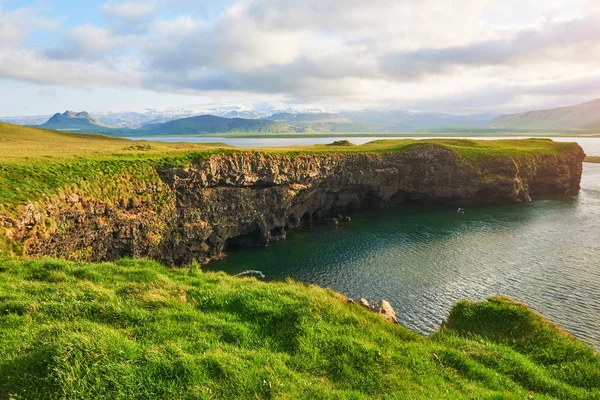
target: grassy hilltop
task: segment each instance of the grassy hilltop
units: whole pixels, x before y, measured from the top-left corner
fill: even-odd
[[[231,277],[221,273],[204,273],[193,267],[172,271],[153,262],[125,260],[99,264],[72,263],[48,259],[22,262],[5,261],[0,264],[0,398],[30,399],[45,398],[165,398],[180,399],[190,398],[382,399],[463,399],[600,399],[600,358],[593,350],[561,331],[524,306],[504,298],[493,298],[486,302],[461,302],[453,309],[444,328],[429,338],[388,322],[331,291],[294,282],[266,283]]]
[[[171,270],[152,261],[123,259],[114,263],[87,263],[48,259],[30,260],[0,255],[0,399],[81,399],[86,398],[243,399],[433,399],[600,399],[600,357],[588,346],[564,332],[523,305],[501,297],[482,302],[459,302],[452,310],[444,327],[431,337],[425,337],[389,322],[329,290],[294,282],[266,283],[201,271],[197,265]],[[154,181],[159,166],[187,165],[215,153],[246,151],[221,145],[168,144],[131,141],[100,136],[64,133],[0,124],[0,216],[17,214],[25,204],[64,195],[77,188],[107,201],[114,201],[122,190],[121,179]],[[427,143],[445,145],[472,163],[487,157],[529,157],[536,154],[561,154],[571,151],[574,145],[535,139],[522,141],[414,140],[380,141],[357,147],[343,142],[330,145],[271,149],[267,152],[293,156],[307,153],[400,151]]]

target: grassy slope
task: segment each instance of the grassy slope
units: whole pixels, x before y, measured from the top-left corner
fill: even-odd
[[[562,332],[525,307],[501,297],[480,303],[461,302],[455,307],[445,328],[429,339],[386,321],[354,304],[346,304],[342,296],[324,289],[292,282],[267,284],[217,273],[201,273],[195,268],[171,271],[151,261],[122,260],[116,263],[88,264],[50,260],[0,262],[0,398],[142,398],[307,398],[411,398],[537,399],[550,398],[577,399],[600,398],[600,358],[591,349]]]

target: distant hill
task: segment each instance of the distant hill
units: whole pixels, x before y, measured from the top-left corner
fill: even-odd
[[[212,115],[192,116],[165,121],[166,116],[154,115],[155,121],[136,128],[123,127],[121,120],[113,119],[121,126],[114,126],[103,123],[86,112],[67,111],[63,114],[57,113],[39,127],[49,129],[66,131],[120,135],[152,134],[177,135],[256,132],[263,133],[356,132],[409,132],[431,127],[464,126],[483,126],[498,115],[483,114],[462,116],[449,114],[396,111],[361,110],[336,113],[316,112],[278,112],[265,119],[231,118]],[[131,121],[133,117],[123,116]]]
[[[424,128],[450,126],[482,126],[498,116],[497,114],[455,115],[450,114],[438,113],[415,112],[396,110],[363,110],[359,111],[348,111],[337,113],[282,113],[274,114],[267,119],[271,120],[291,123],[302,131],[362,132],[409,132]]]
[[[201,116],[179,119],[171,121],[165,123],[145,125],[135,131],[135,133],[146,134],[175,134],[179,135],[190,134],[219,133],[238,132],[284,133],[295,132],[296,130],[292,125],[274,121],[258,119],[226,118],[209,115],[203,115]]]
[[[40,126],[42,128],[55,130],[92,133],[105,133],[110,134],[124,131],[123,129],[109,126],[101,123],[84,111],[80,112],[67,111],[62,114],[58,113],[53,115],[48,121]]]
[[[502,116],[492,121],[488,125],[491,127],[499,129],[518,129],[523,130],[530,129],[541,130],[539,129],[556,130],[583,129],[600,129],[600,98],[596,100],[573,106],[525,112]]]
[[[0,117],[0,122],[3,122],[16,125],[25,125],[34,126],[44,124],[52,115],[38,115],[36,116],[20,116],[4,117]]]
[[[461,125],[464,126],[474,126],[483,125],[497,117],[499,114],[488,114],[457,115],[433,112],[416,112],[397,110],[362,110],[342,113],[354,122],[373,124],[383,127],[384,130],[393,131],[411,131],[423,128]]]
[[[287,122],[293,124],[322,123],[351,123],[353,121],[344,115],[339,113],[287,113],[276,113],[267,118],[268,120]]]

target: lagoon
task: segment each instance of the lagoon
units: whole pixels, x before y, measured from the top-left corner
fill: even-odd
[[[288,240],[265,247],[234,250],[223,260],[210,262],[205,268],[234,274],[250,269],[261,270],[268,280],[283,280],[288,278],[333,289],[354,298],[364,297],[371,301],[386,299],[394,306],[403,325],[422,333],[430,333],[437,329],[453,304],[460,299],[481,299],[493,295],[506,295],[523,301],[552,321],[600,350],[600,164],[585,163],[581,193],[576,197],[564,196],[536,199],[528,204],[466,208],[462,214],[454,207],[409,205],[393,209],[367,211],[354,214],[352,221],[334,228],[322,225],[305,226],[289,233]],[[236,146],[252,148],[330,143],[334,140],[349,140],[356,144],[389,137],[241,138],[184,136],[180,137],[160,137],[163,141],[205,143],[220,142]],[[589,155],[600,155],[600,138],[552,138],[558,141],[578,141]],[[472,137],[471,139],[500,139],[500,137]],[[156,136],[136,139],[157,140]]]

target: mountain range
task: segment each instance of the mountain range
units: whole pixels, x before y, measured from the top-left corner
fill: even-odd
[[[259,119],[226,118],[210,115],[200,116],[178,119],[162,123],[144,125],[136,130],[135,133],[146,134],[171,134],[176,135],[195,134],[216,133],[239,132],[281,133],[287,133],[296,131],[294,127],[290,125],[274,121]]]
[[[143,114],[137,113],[104,113],[93,116],[86,112],[78,112],[68,111],[55,114],[41,124],[30,123],[41,120],[36,117],[14,117],[6,122],[34,125],[49,129],[120,135],[172,134],[172,135],[225,133],[232,132],[291,133],[329,132],[386,133],[419,131],[452,132],[468,131],[495,132],[509,131],[514,132],[540,131],[557,132],[572,130],[600,129],[600,98],[580,105],[506,115],[486,114],[460,115],[392,110],[370,110],[329,112],[320,110],[298,111],[291,109],[284,110],[264,109],[259,111],[246,108],[222,108],[217,111],[223,115],[201,115],[181,117],[193,113],[193,109],[184,110],[154,111]],[[276,111],[266,116],[264,111]],[[251,117],[239,117],[244,114]]]
[[[529,129],[572,130],[595,130],[600,129],[600,99],[596,99],[579,105],[519,113],[515,114],[502,116],[492,121],[488,125],[491,127],[499,129],[518,129],[525,130]]]
[[[265,118],[231,118],[212,115],[204,115],[175,119],[164,122],[148,123],[136,128],[108,124],[92,116],[88,113],[68,111],[55,114],[38,127],[56,130],[64,130],[117,135],[156,134],[168,134],[175,135],[243,132],[274,133],[331,132],[402,132],[411,131],[423,126],[438,126],[455,125],[476,126],[483,125],[491,120],[494,116],[486,115],[460,116],[435,113],[420,113],[400,111],[359,111],[332,113],[315,111],[298,113],[292,110],[275,113]]]
[[[317,130],[337,132],[409,132],[424,128],[451,126],[482,126],[499,116],[495,114],[456,115],[440,113],[412,112],[397,110],[384,111],[380,110],[362,110],[360,111],[345,111],[337,113],[278,113],[267,118],[270,120],[287,122],[303,130]]]
[[[261,119],[226,118],[210,115],[205,115],[176,119],[167,122],[147,124],[135,129],[126,127],[110,126],[99,121],[86,112],[79,112],[67,111],[62,114],[58,113],[54,115],[45,123],[38,126],[47,129],[80,132],[109,134],[110,135],[138,135],[159,134],[176,135],[222,133],[237,132],[282,133],[295,132],[295,128],[291,125],[279,122]]]

